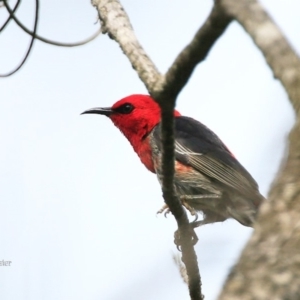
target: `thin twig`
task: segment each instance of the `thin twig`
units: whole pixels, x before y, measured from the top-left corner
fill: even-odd
[[[7,3],[7,0],[3,0],[5,6],[10,15],[10,17],[9,18],[14,20],[19,27],[28,34],[36,39],[37,39],[45,43],[57,46],[66,47],[75,47],[84,45],[90,42],[100,35],[101,33],[101,28],[100,28],[91,36],[81,41],[72,43],[65,43],[51,40],[43,37],[39,35],[34,31],[33,32],[31,31],[23,25],[15,15],[13,10],[11,10],[11,9]]]
[[[39,14],[39,0],[36,0],[35,17],[33,33],[29,46],[25,55],[23,59],[19,65],[12,71],[9,72],[5,74],[0,74],[0,77],[8,77],[14,74],[15,73],[23,66],[27,59],[32,49],[33,44],[35,39],[34,36],[36,34],[38,22]],[[4,0],[4,3],[6,7],[7,5],[6,0]]]
[[[6,21],[4,23],[1,27],[0,29],[0,33],[2,32],[9,22],[13,19],[12,17],[17,9],[21,1],[22,0],[18,0],[16,4],[15,5],[15,6],[12,11],[12,14],[10,14]],[[5,6],[4,2],[0,7],[4,7]]]
[[[229,24],[231,19],[217,3],[216,3],[206,21],[199,29],[193,39],[181,52],[177,57],[169,69],[165,76],[165,80],[163,88],[166,93],[172,93],[173,96],[177,96],[187,82],[198,63],[204,60],[212,47],[217,40],[224,32]]]
[[[173,254],[173,260],[176,266],[177,266],[182,279],[185,284],[188,284],[188,277],[187,272],[185,266],[182,262],[179,255],[177,254]]]

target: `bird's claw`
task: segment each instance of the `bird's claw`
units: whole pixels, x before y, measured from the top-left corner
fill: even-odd
[[[192,226],[193,230],[194,229],[206,223],[205,222],[204,220],[199,221],[198,222],[196,218],[194,221],[189,224]]]
[[[193,223],[197,222],[199,214],[198,216],[198,213],[195,213],[194,220],[191,222]]]
[[[164,204],[162,208],[161,209],[157,211],[157,215],[158,214],[164,213],[164,217],[168,217],[167,216],[170,212],[170,210],[167,204]]]
[[[190,206],[186,201],[182,200],[181,202],[184,207],[190,212],[192,216],[195,216],[194,220],[192,221],[193,223],[197,221],[198,219],[198,214],[195,210],[195,209]],[[167,216],[170,212],[170,210],[167,204],[164,204],[162,208],[157,211],[157,215],[158,214],[164,213],[164,217],[168,217]]]
[[[197,219],[197,213],[195,209],[188,204],[188,203],[184,198],[184,196],[181,200],[182,205],[190,212],[192,216],[195,216],[195,214]]]
[[[180,235],[179,230],[176,230],[174,233],[174,243],[176,246],[177,250],[181,252],[181,250],[180,245],[181,247],[180,239]]]
[[[170,212],[170,211],[169,207],[168,210],[167,208],[164,214],[164,217],[167,218],[167,216]]]

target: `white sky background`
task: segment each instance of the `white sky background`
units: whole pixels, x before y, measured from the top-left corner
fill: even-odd
[[[76,48],[61,48],[47,45],[37,41],[27,62],[20,72],[9,78],[0,80],[1,99],[0,120],[0,259],[13,261],[11,267],[0,267],[0,297],[5,300],[122,299],[189,299],[188,292],[172,260],[172,255],[177,252],[173,242],[173,233],[176,229],[173,217],[156,216],[156,212],[163,204],[160,187],[155,176],[144,168],[126,140],[106,117],[91,115],[79,116],[82,111],[95,106],[109,106],[119,99],[133,93],[147,92],[117,44],[104,35],[88,45]],[[177,107],[182,114],[191,116],[203,122],[218,134],[259,183],[261,192],[266,195],[284,152],[284,143],[295,118],[283,88],[273,77],[262,56],[240,26],[234,23],[216,44],[205,62],[200,65],[178,98]],[[206,0],[171,1],[163,0],[142,1],[124,0],[122,2],[130,17],[138,38],[160,70],[164,73],[181,49],[187,44],[210,11],[212,1]],[[233,220],[221,224],[209,225],[197,229],[199,241],[196,247],[206,300],[215,299],[229,270],[237,258],[251,231]],[[82,39],[97,31],[95,10],[88,1],[41,1],[38,35],[68,43]],[[300,4],[297,0],[264,0],[263,2],[296,49],[300,52],[299,23]],[[11,23],[0,36],[0,73],[10,71],[20,60],[27,47],[29,37]],[[17,15],[30,28],[33,23],[34,1],[23,1]],[[3,7],[0,11],[0,21],[4,21],[6,14]]]

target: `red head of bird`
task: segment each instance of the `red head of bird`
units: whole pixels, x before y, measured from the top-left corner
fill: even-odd
[[[159,105],[148,95],[138,94],[134,94],[121,99],[112,105],[112,107],[104,108],[95,108],[84,111],[82,114],[100,114],[108,116],[114,124],[124,134],[131,144],[136,152],[140,155],[141,150],[140,148],[145,146],[143,142],[156,125],[160,124],[161,112]],[[180,116],[179,112],[174,109],[174,116]],[[146,165],[148,169],[150,168]]]

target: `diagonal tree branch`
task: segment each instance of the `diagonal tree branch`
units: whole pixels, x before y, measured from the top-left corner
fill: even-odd
[[[222,35],[231,21],[231,19],[223,10],[217,2],[204,24],[199,29],[192,40],[179,54],[169,69],[165,76],[163,88],[165,92],[172,94],[176,97],[188,81],[198,63],[204,60],[217,39]]]
[[[257,0],[217,0],[223,8],[230,16],[238,21],[248,33],[251,37],[256,45],[262,52],[275,77],[280,80],[287,92],[296,112],[299,113],[300,109],[300,62],[299,58],[280,30]]]
[[[162,76],[158,71],[156,67],[144,50],[137,39],[135,35],[131,24],[127,14],[118,0],[92,0],[92,3],[97,9],[101,23],[102,33],[106,33],[119,44],[122,50],[131,62],[132,66],[137,72],[140,78],[144,83],[149,91],[153,91],[156,82],[160,80]]]
[[[298,119],[289,137],[288,157],[272,187],[269,196],[269,201],[265,202],[261,209],[252,237],[244,250],[238,263],[234,268],[229,276],[219,299],[224,300],[236,300],[240,299],[249,300],[280,299],[300,299],[300,222],[300,161],[299,157],[300,149],[300,124],[299,120],[300,110],[300,60],[281,32],[259,3],[255,0],[220,0],[222,7],[244,27],[263,54],[275,77],[279,79],[286,90],[296,113]]]
[[[128,17],[118,0],[93,0],[92,3],[97,8],[102,27],[102,32],[107,34],[119,44],[122,50],[129,60],[148,90],[148,91],[160,105],[162,110],[162,130],[163,152],[162,162],[163,166],[163,195],[166,203],[169,207],[176,219],[181,237],[182,259],[186,266],[187,272],[189,279],[189,287],[191,299],[203,299],[201,291],[201,283],[196,254],[193,245],[193,237],[187,216],[175,194],[173,183],[174,171],[174,139],[173,112],[177,96],[188,80],[197,64],[203,60],[215,42],[225,30],[231,20],[218,5],[215,6],[205,23],[199,30],[191,42],[178,56],[170,68],[165,76],[159,73],[156,67],[144,50],[138,41],[134,33]]]

